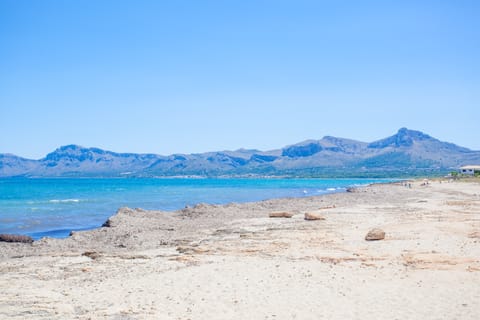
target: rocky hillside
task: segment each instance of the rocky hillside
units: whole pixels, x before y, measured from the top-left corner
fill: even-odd
[[[31,160],[8,154],[0,154],[0,177],[24,176],[35,177],[79,176],[86,177],[153,176],[183,176],[187,175],[210,176],[237,175],[277,175],[300,176],[387,176],[410,175],[429,173],[442,173],[465,164],[480,164],[480,151],[474,151],[449,143],[440,141],[422,132],[402,128],[395,135],[369,143],[327,136],[319,140],[309,140],[277,150],[265,151],[240,149],[235,151],[210,152],[199,154],[177,154],[166,156],[150,154],[117,153],[95,148],[86,148],[75,145],[63,146],[39,160]]]

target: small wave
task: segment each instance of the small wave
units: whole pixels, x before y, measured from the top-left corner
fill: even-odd
[[[81,201],[78,199],[53,199],[48,201],[51,203],[77,203]]]
[[[91,226],[80,228],[66,228],[56,229],[38,232],[34,232],[26,233],[26,234],[31,236],[34,240],[39,240],[44,237],[49,237],[58,238],[60,239],[69,237],[72,231],[83,231],[90,230],[100,227],[96,225],[93,226]]]
[[[322,194],[334,193],[339,192],[345,191],[347,189],[344,187],[328,187],[330,188],[321,189],[317,189],[317,193]]]

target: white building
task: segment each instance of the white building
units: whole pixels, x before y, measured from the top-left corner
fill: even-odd
[[[470,175],[474,175],[476,171],[477,172],[480,172],[480,165],[468,165],[460,167],[460,172],[461,174]]]

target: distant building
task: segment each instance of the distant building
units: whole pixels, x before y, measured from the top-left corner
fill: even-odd
[[[470,175],[474,175],[476,171],[477,172],[480,172],[480,165],[468,165],[460,167],[460,172],[461,174]]]

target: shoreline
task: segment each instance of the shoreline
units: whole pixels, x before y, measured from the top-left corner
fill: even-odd
[[[212,205],[201,204],[173,212],[150,211],[123,208],[108,220],[105,227],[89,231],[75,232],[67,239],[43,239],[30,244],[0,243],[0,286],[5,289],[0,295],[0,316],[16,319],[61,319],[65,318],[136,319],[226,319],[316,319],[324,317],[329,319],[394,317],[431,319],[444,318],[476,319],[479,313],[480,280],[480,183],[476,181],[455,181],[447,183],[431,180],[427,186],[414,179],[410,189],[400,183],[374,184],[347,192],[300,198],[287,198],[240,204]],[[373,228],[380,228],[386,232],[384,241],[365,241],[366,233]],[[303,217],[306,212],[320,215],[325,220],[307,221]],[[268,218],[271,212],[287,212],[292,218]]]
[[[376,183],[353,187],[339,188],[337,189],[346,189],[344,190],[327,190],[328,192],[319,195],[295,197],[295,196],[290,197],[272,198],[259,201],[234,202],[219,204],[204,203],[202,202],[198,203],[193,206],[187,206],[183,209],[173,210],[146,210],[142,208],[134,208],[142,211],[159,212],[169,214],[174,214],[185,209],[194,208],[199,205],[201,206],[205,205],[206,206],[218,207],[219,206],[226,206],[230,204],[236,204],[240,205],[245,204],[249,204],[254,205],[260,202],[293,199],[311,198],[322,197],[326,195],[333,194],[340,194],[348,192],[349,189],[352,189],[364,187],[371,185],[378,185],[394,183],[396,182],[386,182],[384,183]],[[70,235],[59,237],[48,236],[48,235],[39,237],[34,235],[41,234],[47,234],[61,232],[69,232],[70,234],[78,232],[88,231],[92,231],[97,230],[103,227],[104,224],[93,227],[82,227],[70,230],[71,229],[55,229],[43,231],[26,233],[24,234],[7,234],[12,235],[27,236],[32,237],[33,241],[38,241],[44,238],[62,239],[66,239],[72,235]],[[132,209],[129,207],[122,207],[117,209],[116,213],[114,215],[118,213],[119,210],[125,209]]]
[[[57,199],[41,197],[32,199],[26,204],[20,204],[18,215],[7,207],[5,222],[10,219],[15,227],[14,218],[22,222],[14,229],[9,227],[9,223],[0,227],[0,234],[10,234],[30,236],[35,242],[43,237],[68,238],[70,231],[81,231],[99,228],[107,218],[122,206],[141,207],[141,203],[130,203],[135,201],[130,197],[129,201],[123,201],[115,198],[116,205],[110,204],[108,208],[102,207],[105,199],[97,200],[94,187],[92,194],[79,196],[75,193],[68,193]],[[194,202],[189,201],[189,196],[180,197],[183,201],[167,197],[161,202],[157,195],[150,192],[143,199],[148,202],[148,196],[158,200],[151,203],[146,210],[173,211],[182,209],[200,202],[208,203],[225,204],[230,202],[243,203],[258,201],[262,199],[279,199],[285,197],[301,197],[347,191],[345,190],[350,187],[364,186],[374,182],[384,183],[398,180],[392,179],[319,179],[317,184],[316,179],[293,179],[293,182],[285,182],[292,186],[287,189],[291,192],[281,191],[285,188],[280,188],[273,191],[266,191],[256,190],[248,197],[243,196],[239,197],[234,194],[248,192],[249,188],[254,188],[258,181],[259,185],[268,184],[266,179],[247,179],[253,181],[253,185],[245,179],[239,179],[244,182],[236,183],[237,179],[231,180],[239,192],[231,191],[231,195],[224,197],[219,193],[223,185],[218,183],[219,178],[208,184],[207,189],[212,188],[212,196],[203,195],[204,199],[193,196]],[[30,213],[30,206],[44,206],[43,211],[30,218],[22,211]],[[52,223],[47,223],[50,214],[49,210],[59,217]],[[77,213],[80,211],[85,212],[89,219],[84,219]],[[75,207],[61,207],[60,205],[71,203],[75,203]],[[112,188],[125,188],[129,190],[130,186],[117,186],[113,183]],[[188,185],[191,179],[184,179],[181,185]],[[68,210],[75,210],[78,216],[71,216]],[[76,218],[76,223],[69,223],[68,217]],[[62,215],[65,215],[65,220],[61,220]],[[64,188],[71,188],[68,184]],[[275,184],[269,187],[275,188]],[[28,228],[18,229],[24,226]],[[314,189],[318,185],[318,190]],[[245,192],[242,188],[247,188]]]

